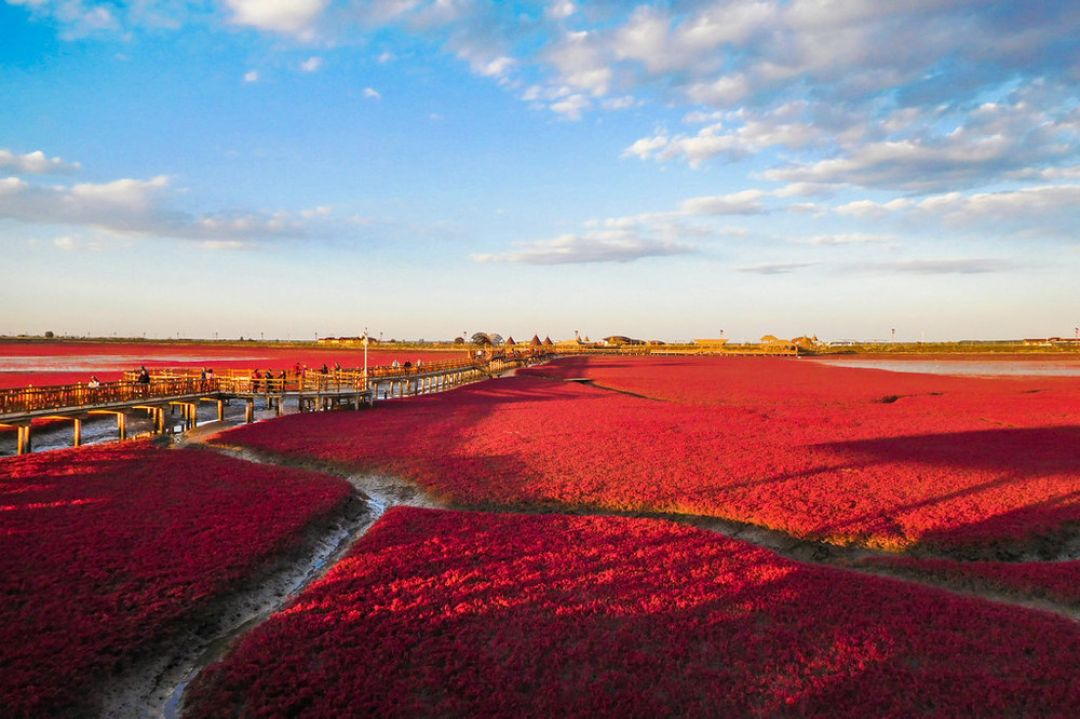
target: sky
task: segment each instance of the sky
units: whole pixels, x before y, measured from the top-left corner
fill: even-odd
[[[627,335],[664,339],[816,335],[823,339],[929,340],[1072,336],[1080,321],[1080,5],[1073,0],[1031,3],[982,0],[753,0],[637,2],[484,2],[480,0],[131,0],[0,0],[0,333],[308,339],[369,332],[389,338],[446,338],[482,330],[517,336]]]

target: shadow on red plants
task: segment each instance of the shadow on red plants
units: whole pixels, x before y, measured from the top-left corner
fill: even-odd
[[[1079,631],[1074,623],[1054,616],[946,594],[925,587],[793,562],[735,540],[662,521],[604,517],[493,515],[398,508],[390,512],[325,579],[308,589],[294,604],[251,633],[222,662],[207,669],[190,690],[188,704],[193,717],[278,715],[335,716],[362,714],[397,716],[775,716],[1044,715],[1067,714],[1080,698],[1080,681],[1070,666]]]
[[[1010,557],[1035,548],[1053,559],[1060,539],[1075,531],[1080,517],[1080,426],[1067,427],[1011,428],[892,437],[821,444],[816,447],[859,459],[864,469],[872,474],[878,465],[898,480],[908,479],[912,484],[959,472],[976,479],[965,486],[951,489],[945,481],[937,492],[919,492],[917,500],[898,504],[891,509],[894,515],[925,514],[937,505],[955,506],[976,503],[1002,509],[985,512],[983,518],[947,527],[930,529],[920,535],[920,544],[930,547],[947,547],[957,555]],[[864,517],[853,517],[825,528],[829,533],[859,524]],[[1039,493],[1027,494],[1036,485]]]
[[[89,714],[97,679],[122,670],[183,628],[184,621],[253,573],[267,559],[289,548],[313,521],[340,506],[352,493],[348,484],[340,480],[282,468],[254,465],[207,452],[157,449],[143,442],[44,453],[0,460],[0,706],[5,717]]]
[[[1015,542],[1053,530],[1070,509],[1040,513],[1037,508],[1076,491],[1077,462],[1064,448],[1078,432],[1069,412],[1072,385],[1060,382],[1058,391],[1024,396],[1016,391],[1026,385],[951,378],[913,379],[918,382],[953,381],[955,395],[913,397],[898,405],[870,404],[865,397],[879,397],[884,373],[786,362],[721,360],[689,362],[697,378],[715,377],[712,393],[699,403],[686,388],[698,386],[643,363],[628,388],[650,382],[674,400],[659,404],[574,383],[554,382],[527,376],[476,385],[445,394],[387,403],[372,413],[320,413],[244,427],[222,435],[221,441],[304,461],[308,458],[364,470],[396,474],[418,482],[434,495],[464,507],[572,507],[712,516],[761,526],[802,538],[900,551],[912,548],[933,532],[942,548],[953,537],[963,544],[962,529],[1026,507],[1037,510],[1016,516],[1035,520],[1029,528],[1016,521],[1003,542]],[[837,401],[826,401],[828,382],[852,377],[860,381]],[[792,398],[791,382],[808,382],[812,392]],[[988,421],[1018,423],[1022,428],[983,430]],[[575,373],[571,362],[538,370]],[[1061,420],[1061,427],[1022,425]]]

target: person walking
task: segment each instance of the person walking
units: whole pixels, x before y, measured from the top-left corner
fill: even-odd
[[[252,392],[257,393],[259,392],[262,375],[260,371],[257,368],[252,375]]]
[[[99,380],[96,375],[92,375],[92,376],[86,386],[91,389],[95,389],[100,388],[101,384]]]

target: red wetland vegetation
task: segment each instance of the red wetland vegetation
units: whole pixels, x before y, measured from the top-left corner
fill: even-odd
[[[322,577],[200,673],[184,695],[185,717],[390,715],[397,716],[1074,716],[1080,700],[1077,539],[1080,519],[1080,379],[1061,377],[974,378],[894,373],[778,358],[630,358],[609,356],[567,359],[444,393],[380,402],[373,411],[304,413],[224,431],[212,442],[253,449],[272,461],[385,475],[416,483],[442,510],[393,507]],[[100,684],[170,641],[239,588],[250,585],[357,495],[346,480],[192,449],[166,449],[136,442],[0,459],[0,702],[4,716],[60,715],[86,704]],[[825,553],[800,562],[714,530],[717,518],[782,533],[784,543]],[[971,595],[1013,596],[1011,605]]]
[[[979,716],[1070,716],[1080,704],[1080,677],[1075,664],[1080,627],[1069,619],[950,594],[918,585],[790,561],[760,548],[710,532],[658,520],[592,516],[483,514],[399,508],[391,510],[325,578],[239,642],[224,660],[205,669],[187,695],[188,715],[199,718],[249,716],[825,716],[836,717]]]
[[[761,526],[806,539],[895,551],[918,549],[945,552],[961,558],[1015,558],[1023,552],[1057,553],[1060,537],[1078,527],[1080,516],[1080,380],[1069,378],[982,379],[908,374],[827,366],[803,360],[750,358],[641,359],[600,357],[556,362],[516,377],[475,385],[444,394],[382,404],[378,412],[304,415],[239,428],[223,435],[219,441],[295,458],[309,458],[410,478],[440,498],[460,506],[624,511],[704,515]],[[618,391],[553,380],[584,377]]]
[[[5,717],[58,716],[73,705],[84,705],[97,680],[119,671],[183,629],[185,620],[248,578],[266,562],[294,546],[303,530],[341,506],[352,494],[347,482],[298,470],[252,464],[205,451],[157,449],[142,441],[0,459],[0,703]]]

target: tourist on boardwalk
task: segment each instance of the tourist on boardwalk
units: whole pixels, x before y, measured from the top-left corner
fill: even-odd
[[[256,369],[252,376],[252,393],[258,393],[260,386],[260,382],[262,375],[260,371]]]
[[[87,387],[93,389],[99,388],[102,385],[96,375],[92,375],[92,376],[87,384]]]
[[[321,368],[320,370],[320,374],[324,375],[328,375],[329,374],[329,370],[327,364],[324,363]]]
[[[392,363],[392,368],[396,369],[400,368],[400,364],[398,360],[396,358]]]
[[[207,373],[207,369],[205,367],[201,369],[200,376],[200,380],[204,381],[208,379]]]
[[[269,392],[273,389],[277,389],[273,386],[274,374],[272,369],[267,369],[264,374],[265,380],[266,391]]]
[[[296,362],[293,368],[293,372],[298,378],[303,376],[303,367],[300,362]]]
[[[151,380],[150,374],[145,366],[141,366],[139,372],[137,380],[138,383],[146,385],[149,385]]]
[[[209,381],[214,379],[214,370],[211,368],[207,368],[206,371],[206,377]]]

